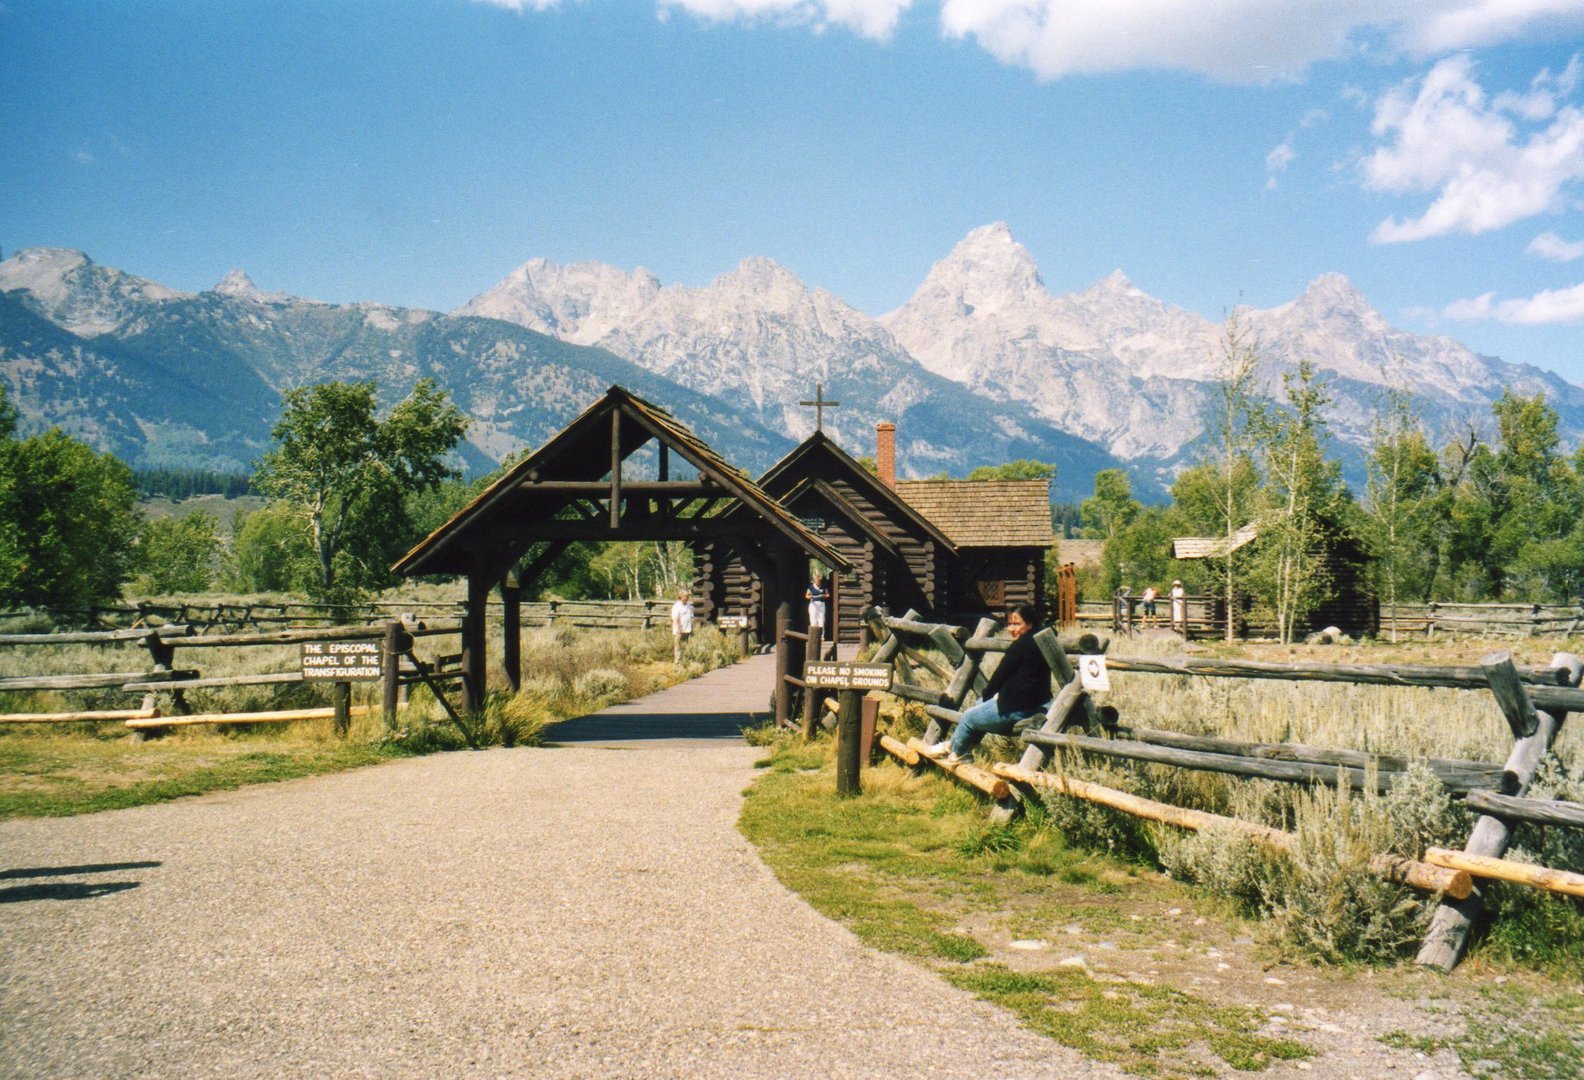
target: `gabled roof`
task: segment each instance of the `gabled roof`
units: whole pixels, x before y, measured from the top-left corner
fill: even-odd
[[[806,494],[813,493],[820,497],[831,507],[854,524],[856,528],[880,549],[893,556],[898,555],[898,549],[889,537],[870,518],[864,511],[826,480],[806,478],[779,500],[783,506],[792,507]]]
[[[862,492],[878,507],[885,509],[896,518],[911,523],[937,543],[949,549],[956,547],[948,532],[885,484],[821,431],[816,431],[763,474],[757,482],[762,489],[785,500],[804,476],[815,476],[827,480],[837,479],[821,461],[817,466],[814,459],[824,458],[840,472],[840,476]]]
[[[1173,559],[1185,559],[1224,558],[1229,552],[1237,550],[1257,538],[1258,531],[1256,525],[1250,524],[1234,532],[1229,542],[1229,537],[1181,537],[1172,539]]]
[[[623,460],[652,439],[696,468],[711,497],[735,500],[742,509],[825,565],[846,570],[851,566],[839,552],[810,531],[751,480],[746,478],[666,411],[619,386],[613,386],[565,428],[494,481],[482,493],[395,563],[392,570],[403,575],[470,572],[483,561],[519,558],[529,545],[543,539],[626,539],[602,520],[563,512],[589,493],[565,494],[565,488],[587,488],[611,474],[613,457]],[[660,519],[645,517],[646,535],[674,530],[674,539],[696,538],[712,520],[695,518]]]
[[[944,531],[959,548],[1050,546],[1057,542],[1052,528],[1048,480],[926,480],[922,481],[897,481],[897,494]]]

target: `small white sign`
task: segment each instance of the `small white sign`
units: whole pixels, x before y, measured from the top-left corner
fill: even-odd
[[[749,621],[747,615],[718,615],[717,620],[717,625],[720,630],[735,629],[739,630],[747,628]]]
[[[1086,690],[1092,692],[1105,692],[1110,690],[1109,677],[1104,655],[1082,655],[1078,657],[1078,668],[1082,686]]]

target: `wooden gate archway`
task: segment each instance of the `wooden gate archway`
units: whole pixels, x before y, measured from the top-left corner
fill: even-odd
[[[851,570],[851,564],[666,411],[619,386],[613,386],[562,431],[499,477],[481,494],[394,564],[393,571],[406,576],[439,574],[462,576],[467,579],[467,602],[462,635],[463,708],[473,712],[482,706],[486,675],[486,602],[490,589],[499,587],[503,602],[506,649],[502,662],[511,687],[520,687],[521,674],[516,645],[521,590],[535,581],[570,544],[579,541],[651,540],[725,543],[763,578],[776,616],[777,651],[795,649],[785,631],[806,628],[803,569],[812,558],[833,571]],[[803,658],[786,655],[779,659],[794,670]]]

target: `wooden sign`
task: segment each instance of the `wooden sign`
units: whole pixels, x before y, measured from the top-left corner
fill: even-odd
[[[377,641],[354,641],[350,642],[309,642],[301,644],[301,668],[303,680],[348,681],[379,680],[382,673],[382,643]]]
[[[804,681],[808,687],[819,689],[854,690],[889,690],[892,682],[892,666],[884,663],[865,663],[846,661],[830,662],[807,662],[804,667]]]
[[[723,630],[732,629],[739,630],[746,629],[749,624],[748,615],[719,615],[716,620],[718,628]]]

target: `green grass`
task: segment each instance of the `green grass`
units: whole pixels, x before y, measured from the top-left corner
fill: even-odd
[[[1009,825],[986,825],[982,803],[949,782],[886,765],[865,771],[862,797],[836,799],[829,743],[806,746],[787,738],[774,743],[760,776],[747,795],[740,826],[778,877],[820,912],[847,925],[866,944],[928,963],[954,985],[1010,1010],[1029,1028],[1098,1060],[1150,1077],[1213,1075],[1224,1067],[1250,1071],[1312,1055],[1299,1041],[1261,1036],[1262,1017],[1256,1009],[1213,1004],[1190,994],[1120,978],[1104,979],[1059,966],[1043,971],[1012,970],[975,936],[978,926],[1012,936],[1067,923],[1140,933],[1110,898],[1125,888],[1138,895],[1154,890],[1167,905],[1176,886],[1153,877],[1146,884],[1137,868],[1069,847],[1040,814]]]
[[[1013,1011],[1026,1026],[1094,1059],[1109,1062],[1138,1075],[1157,1077],[1217,1075],[1216,1059],[1237,1070],[1261,1071],[1277,1060],[1304,1060],[1313,1052],[1297,1041],[1258,1035],[1262,1021],[1258,1011],[1238,1006],[1213,1005],[1177,990],[1133,982],[1099,983],[1082,971],[1017,972],[1001,965],[985,965],[944,975],[950,983]]]
[[[137,745],[125,740],[43,738],[11,735],[0,739],[0,818],[70,815],[136,806],[252,784],[311,776],[365,766],[407,755],[394,744],[327,741],[322,743],[288,742],[276,744],[210,738]]]

